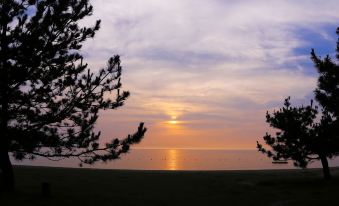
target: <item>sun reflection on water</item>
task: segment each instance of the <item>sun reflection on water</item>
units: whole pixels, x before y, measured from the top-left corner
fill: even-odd
[[[178,170],[178,151],[174,149],[169,149],[171,150],[167,150],[167,156],[166,154],[167,158],[167,170]]]

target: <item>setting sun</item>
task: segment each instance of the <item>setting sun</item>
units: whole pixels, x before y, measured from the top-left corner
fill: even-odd
[[[170,123],[168,124],[176,125],[174,124],[178,124],[178,121],[174,120],[172,120],[168,122]]]

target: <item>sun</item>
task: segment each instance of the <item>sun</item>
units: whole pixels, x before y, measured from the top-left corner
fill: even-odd
[[[169,124],[175,125],[179,122],[175,120],[171,120],[170,122],[169,120]]]

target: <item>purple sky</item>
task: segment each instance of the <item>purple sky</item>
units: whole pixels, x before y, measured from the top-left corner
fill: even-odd
[[[97,127],[103,132],[103,139],[122,137],[134,131],[140,121],[144,121],[149,130],[144,140],[138,147],[165,148],[255,148],[256,140],[262,137],[268,129],[265,120],[265,113],[281,106],[285,97],[290,96],[295,104],[308,103],[316,84],[316,73],[309,58],[310,48],[315,48],[321,55],[334,54],[337,37],[334,32],[339,24],[339,5],[337,0],[318,1],[312,0],[264,0],[173,0],[169,1],[151,0],[92,0],[95,15],[84,20],[83,25],[92,25],[95,19],[102,19],[102,27],[95,38],[86,43],[83,52],[92,69],[103,67],[109,57],[115,54],[121,55],[124,70],[122,82],[125,89],[131,91],[131,96],[127,101],[125,106],[117,111],[103,112]]]

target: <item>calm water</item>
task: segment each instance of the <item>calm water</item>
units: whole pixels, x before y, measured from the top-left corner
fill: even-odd
[[[269,169],[289,169],[294,168],[291,163],[285,164],[272,164],[272,161],[262,154],[254,150],[197,150],[175,149],[133,149],[131,152],[125,155],[120,159],[105,164],[103,163],[98,163],[93,166],[84,166],[90,168],[115,169],[149,170],[246,170]],[[21,165],[49,166],[64,167],[78,167],[78,159],[72,159],[54,162],[44,159],[38,159],[33,161],[27,161],[20,162],[14,161],[14,164]],[[339,166],[339,158],[330,161],[330,167]],[[314,162],[308,167],[315,168],[321,166],[319,162]]]

